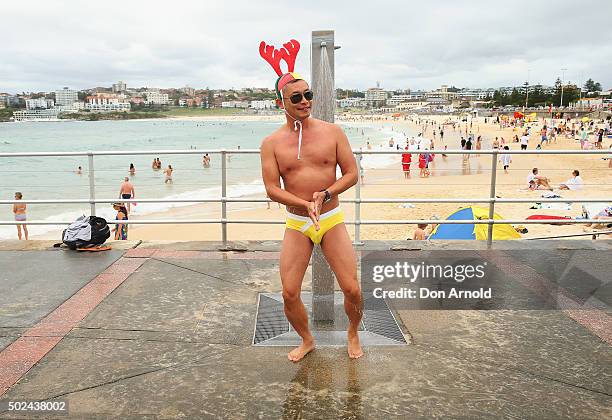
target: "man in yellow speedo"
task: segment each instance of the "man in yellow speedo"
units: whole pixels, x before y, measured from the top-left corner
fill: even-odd
[[[284,311],[290,323],[302,339],[302,344],[287,355],[290,360],[298,361],[315,348],[314,339],[308,326],[308,316],[300,297],[302,281],[310,259],[314,244],[319,244],[344,293],[344,307],[350,322],[348,330],[348,354],[350,358],[357,358],[363,355],[358,336],[358,329],[362,314],[362,300],[360,287],[357,278],[356,257],[344,221],[344,215],[339,206],[338,195],[357,183],[358,176],[357,165],[347,138],[339,126],[310,117],[313,94],[305,80],[292,71],[299,44],[293,40],[280,50],[276,50],[262,42],[260,53],[277,71],[279,78],[276,83],[277,103],[285,112],[286,122],[275,132],[263,140],[261,147],[262,174],[267,193],[272,200],[286,205],[288,212],[286,227],[280,257],[280,272],[283,289]],[[290,72],[283,74],[280,70],[279,61],[285,55]],[[341,168],[342,176],[336,180],[336,165]],[[279,179],[283,178],[284,190]]]

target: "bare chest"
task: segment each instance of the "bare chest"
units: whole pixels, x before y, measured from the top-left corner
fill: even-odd
[[[299,150],[300,158],[298,161],[298,140],[292,136],[278,141],[275,148],[275,154],[277,162],[281,175],[285,175],[304,168],[317,169],[335,168],[337,163],[336,156],[336,144],[335,139],[316,138],[315,136],[304,136]]]

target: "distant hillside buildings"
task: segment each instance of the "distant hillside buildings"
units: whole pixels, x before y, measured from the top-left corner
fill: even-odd
[[[256,112],[264,112],[276,110],[275,91],[267,88],[217,89],[198,89],[187,85],[181,88],[158,89],[149,87],[129,88],[124,81],[118,81],[110,87],[97,87],[79,91],[66,87],[50,92],[26,93],[18,94],[0,93],[0,108],[13,108],[12,112],[15,120],[48,120],[57,119],[61,113],[92,112],[129,112],[135,110],[141,111],[152,108],[158,109],[173,106],[192,108],[227,108],[250,109]],[[558,92],[560,80],[554,87],[539,85],[479,89],[471,88],[457,88],[444,85],[437,89],[429,90],[384,90],[378,82],[376,86],[363,91],[352,89],[337,89],[337,109],[372,109],[378,112],[427,111],[451,111],[458,108],[490,106],[494,103],[499,104],[511,97],[514,105],[518,102],[523,101],[528,88],[530,101],[535,96],[549,95],[548,101]],[[576,94],[570,100],[569,109],[612,109],[612,91],[594,92],[580,91],[575,85],[565,84],[566,89],[572,89]]]

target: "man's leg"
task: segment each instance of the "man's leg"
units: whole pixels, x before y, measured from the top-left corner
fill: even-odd
[[[282,245],[280,260],[280,272],[283,289],[282,293],[283,297],[285,314],[290,323],[303,340],[302,345],[291,351],[288,355],[289,360],[296,361],[301,359],[314,348],[314,340],[308,326],[308,318],[307,313],[300,296],[301,292],[301,287],[304,275],[309,263],[313,247],[311,240],[302,233],[292,229],[286,229]]]
[[[340,287],[344,294],[344,303],[345,311],[349,319],[350,323],[348,330],[348,353],[350,358],[358,358],[362,356],[363,352],[359,343],[358,330],[361,320],[363,312],[362,307],[363,307],[361,291],[357,278],[357,272],[356,259],[352,244],[345,225],[342,223],[334,227],[324,235],[321,245],[322,250],[331,268],[334,272],[338,281]]]

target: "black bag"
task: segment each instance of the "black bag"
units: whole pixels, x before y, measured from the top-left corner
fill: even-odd
[[[76,239],[78,240],[65,240],[66,229],[62,233],[62,239],[63,243],[73,250],[80,248],[85,248],[103,244],[110,236],[110,229],[105,219],[97,216],[90,216],[88,221],[91,228],[91,238],[88,240]]]

